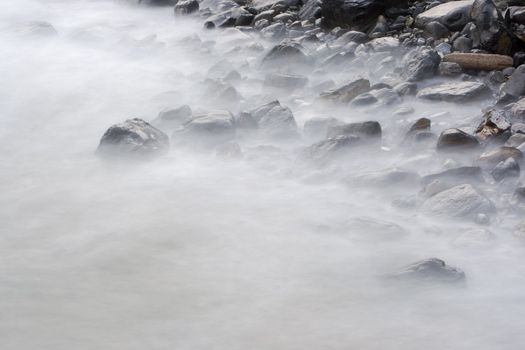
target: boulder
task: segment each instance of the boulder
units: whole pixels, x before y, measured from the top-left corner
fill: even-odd
[[[517,161],[513,158],[509,158],[505,160],[500,162],[499,162],[491,172],[491,174],[496,181],[504,180],[504,178],[515,177],[520,177],[520,167]]]
[[[513,72],[509,79],[502,88],[503,92],[515,98],[518,98],[525,95],[525,65],[521,65]]]
[[[183,129],[179,131],[175,131],[172,136],[173,140],[179,140],[197,145],[208,146],[215,146],[229,141],[235,138],[236,133],[235,128],[235,123],[233,115],[227,111],[215,111],[207,114],[197,116],[185,124]]]
[[[418,15],[415,20],[415,25],[420,28],[424,28],[426,24],[436,21],[442,24],[452,31],[460,31],[470,20],[470,13],[474,0],[465,0],[463,1],[455,1],[447,2],[432,8]]]
[[[358,79],[337,89],[322,93],[321,96],[322,99],[342,103],[348,103],[360,94],[368,92],[370,89],[370,84],[369,80],[365,79]]]
[[[510,36],[503,24],[503,19],[501,14],[492,0],[475,0],[471,9],[470,16],[475,26],[472,34],[473,42],[473,46],[476,48],[500,54],[511,54],[512,45]]]
[[[511,123],[507,119],[503,111],[493,109],[489,109],[483,116],[483,120],[477,128],[476,131],[477,136],[482,140],[496,137],[501,136],[504,134],[510,134]]]
[[[262,105],[249,112],[249,113],[257,123],[260,130],[265,136],[280,138],[297,136],[297,125],[292,112],[288,107],[283,106],[277,101],[272,101],[272,102]]]
[[[302,68],[310,64],[311,60],[303,51],[303,49],[300,45],[291,43],[282,43],[273,47],[265,56],[262,61],[262,68],[272,68],[281,69],[289,67],[298,68]]]
[[[420,51],[416,50],[410,52],[403,60],[403,77],[409,81],[419,81],[424,79],[433,77],[435,75],[441,61],[440,55],[434,50],[429,49],[425,49]]]
[[[148,156],[157,155],[168,151],[169,147],[169,137],[160,130],[143,120],[138,118],[126,120],[124,123],[117,124],[110,127],[104,134],[97,149],[97,153],[103,156]]]
[[[490,89],[485,84],[476,82],[451,82],[447,83],[443,83],[431,86],[423,89],[418,92],[417,97],[423,99],[436,101],[457,102],[465,102],[478,99],[488,95],[490,93]]]
[[[462,184],[440,192],[426,200],[421,207],[422,212],[428,215],[438,217],[465,218],[475,219],[480,214],[491,214],[494,210],[494,206],[490,200],[483,195],[480,191],[470,184]]]
[[[196,0],[178,0],[178,1],[174,8],[174,11],[176,15],[187,15],[195,12],[199,10],[199,2]]]
[[[456,128],[451,128],[453,129],[448,129],[442,132],[438,138],[437,147],[438,150],[453,151],[453,150],[470,149],[476,148],[479,146],[479,142],[477,138],[461,130]]]
[[[303,130],[305,136],[314,139],[322,139],[326,137],[328,130],[332,127],[343,124],[339,119],[335,118],[323,118],[317,117],[307,120],[304,125]]]
[[[396,279],[415,282],[438,283],[455,283],[465,281],[465,273],[459,269],[448,265],[442,259],[430,258],[413,263],[402,268],[398,271],[387,276]]]
[[[353,135],[339,135],[321,141],[310,146],[308,150],[308,155],[312,160],[317,161],[326,161],[334,158],[343,154],[347,151],[355,147],[355,145],[359,143],[360,137]]]
[[[509,116],[513,122],[525,122],[525,98],[522,98],[511,107],[509,114]]]
[[[479,162],[489,164],[496,164],[509,158],[513,158],[518,161],[521,161],[523,158],[523,153],[519,149],[512,147],[508,147],[504,146],[498,148],[494,150],[490,150],[483,153],[479,158]]]
[[[380,124],[376,121],[365,121],[367,122],[351,123],[333,126],[329,128],[327,133],[327,137],[330,138],[342,135],[354,135],[358,136],[363,139],[368,140],[380,140],[382,135],[382,129]]]

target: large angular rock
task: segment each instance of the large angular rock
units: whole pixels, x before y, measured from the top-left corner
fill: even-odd
[[[490,93],[490,89],[485,84],[476,82],[451,82],[449,83],[443,83],[425,88],[419,91],[416,97],[423,99],[436,101],[457,102],[464,102],[478,99],[488,95]]]
[[[503,134],[510,133],[511,123],[507,119],[503,111],[493,109],[489,109],[483,116],[483,120],[480,124],[476,130],[476,134],[481,140],[485,140],[491,138],[504,135]]]
[[[509,116],[513,122],[525,122],[525,98],[522,98],[511,107],[509,114]]]
[[[473,136],[461,130],[456,128],[444,130],[440,135],[437,144],[437,150],[447,150],[470,149],[475,148],[479,146],[479,141]]]
[[[473,47],[495,53],[502,54],[511,54],[511,48],[512,46],[511,39],[506,29],[503,25],[503,19],[501,14],[492,0],[475,0],[471,9],[470,16],[475,25],[472,35],[473,43]]]
[[[513,158],[508,158],[508,159],[497,164],[495,168],[491,172],[491,174],[496,181],[499,181],[505,178],[518,177],[520,176],[520,167],[517,161]]]
[[[283,106],[277,101],[272,101],[272,102],[262,105],[248,112],[257,123],[258,127],[265,136],[276,137],[280,138],[287,137],[297,136],[297,124],[292,112],[288,107]]]
[[[165,152],[169,149],[169,137],[161,131],[143,120],[138,118],[127,120],[123,123],[111,126],[103,135],[97,150],[98,154],[105,156],[147,156],[156,155]]]
[[[462,1],[451,1],[434,7],[418,15],[415,20],[416,27],[424,28],[426,24],[436,21],[442,24],[452,31],[460,31],[470,20],[470,13],[474,0],[466,0]]]
[[[503,92],[515,98],[518,98],[525,95],[525,65],[521,65],[513,72],[509,79],[502,88]]]
[[[321,98],[323,99],[341,103],[348,103],[356,97],[361,94],[365,93],[369,91],[371,86],[369,80],[365,79],[358,79],[335,90],[328,91],[321,94]]]
[[[428,78],[432,77],[435,75],[441,61],[441,57],[435,50],[425,49],[426,50],[417,51],[415,50],[409,53],[405,58],[403,64],[403,74],[404,78],[410,81],[419,81]]]
[[[470,184],[462,184],[443,191],[427,199],[423,204],[421,208],[422,212],[428,215],[438,217],[465,218],[475,219],[477,215],[482,214],[488,215],[494,211],[494,206],[491,201],[487,198],[478,190]]]
[[[404,267],[398,271],[389,275],[389,277],[397,279],[413,281],[413,282],[450,283],[455,283],[465,281],[465,273],[459,269],[448,265],[441,259],[433,258],[419,261]]]

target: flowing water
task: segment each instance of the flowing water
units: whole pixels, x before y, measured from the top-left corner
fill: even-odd
[[[417,110],[409,116],[393,116],[391,107],[365,111],[317,104],[321,83],[332,80],[338,85],[362,75],[377,83],[382,73],[370,65],[309,72],[309,88],[297,91],[276,90],[265,85],[259,61],[273,44],[257,36],[233,30],[205,31],[199,18],[174,18],[170,8],[148,8],[124,1],[96,0],[1,0],[0,13],[0,350],[189,349],[522,349],[525,339],[523,320],[525,313],[525,246],[511,234],[519,216],[500,194],[508,189],[488,186],[484,189],[499,208],[488,227],[467,221],[432,220],[415,209],[401,209],[391,204],[395,199],[418,195],[420,185],[391,186],[376,178],[387,169],[398,167],[424,175],[441,170],[447,164],[468,165],[472,158],[447,159],[429,147],[398,147],[405,130],[419,117],[431,116],[436,133],[450,126],[477,124],[481,105],[422,104],[408,98],[403,102]],[[381,150],[365,150],[334,164],[313,164],[303,159],[301,149],[313,141],[303,138],[287,142],[240,138],[243,158],[226,160],[210,152],[194,152],[174,145],[169,153],[152,161],[114,164],[100,160],[94,152],[106,128],[133,116],[152,121],[162,109],[188,104],[196,111],[228,108],[234,113],[277,98],[292,109],[300,127],[313,116],[337,117],[346,121],[379,120],[385,130]],[[436,256],[464,270],[468,278],[462,286],[387,284],[382,276],[410,262]],[[218,98],[209,79],[235,68],[243,78],[232,83],[242,97],[232,100]],[[472,229],[492,231],[490,239],[476,235],[461,235]]]

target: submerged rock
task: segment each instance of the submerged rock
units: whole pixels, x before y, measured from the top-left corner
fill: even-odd
[[[494,207],[490,200],[485,197],[482,193],[470,184],[462,184],[440,192],[426,200],[421,207],[422,212],[428,215],[438,217],[465,218],[475,219],[478,214],[490,214],[494,211]]]
[[[164,133],[143,120],[138,118],[126,120],[124,123],[117,124],[110,127],[104,134],[97,149],[97,153],[104,156],[150,156],[159,154],[165,152],[169,149],[169,137]]]
[[[392,278],[404,280],[410,280],[416,282],[438,282],[455,283],[465,281],[465,273],[459,269],[448,265],[441,259],[433,258],[429,259],[423,260],[413,263],[402,268],[398,271],[389,275]]]

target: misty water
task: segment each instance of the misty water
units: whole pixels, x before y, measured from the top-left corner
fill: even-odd
[[[522,349],[525,338],[523,319],[525,312],[525,245],[511,233],[523,213],[509,202],[509,189],[491,184],[482,187],[498,208],[488,224],[428,217],[415,208],[400,208],[391,203],[418,196],[421,189],[413,180],[391,186],[380,176],[395,168],[426,175],[454,165],[470,165],[473,158],[436,154],[434,146],[399,146],[407,129],[418,117],[430,117],[435,132],[454,126],[476,126],[482,104],[428,104],[407,97],[402,104],[416,109],[411,115],[393,115],[393,107],[365,109],[323,105],[316,99],[332,79],[336,87],[361,76],[377,84],[385,73],[368,63],[298,72],[309,76],[308,87],[293,91],[276,89],[265,84],[260,60],[273,44],[254,33],[243,33],[234,29],[206,31],[200,18],[174,18],[171,8],[148,8],[124,1],[96,0],[1,0],[0,13],[0,350],[185,349]],[[101,136],[110,125],[135,117],[153,121],[161,110],[187,104],[197,113],[224,108],[236,113],[276,99],[292,110],[300,128],[311,117],[335,117],[345,121],[377,120],[383,125],[382,147],[358,150],[343,160],[321,165],[304,158],[302,149],[316,140],[303,136],[290,140],[239,136],[242,157],[223,157],[212,151],[193,150],[173,143],[171,152],[150,161],[108,162],[94,154]],[[466,272],[466,282],[460,285],[388,283],[383,276],[408,263],[436,256]],[[231,81],[240,96],[231,100],[217,95],[217,86],[210,79],[222,78],[235,69],[242,78]]]

